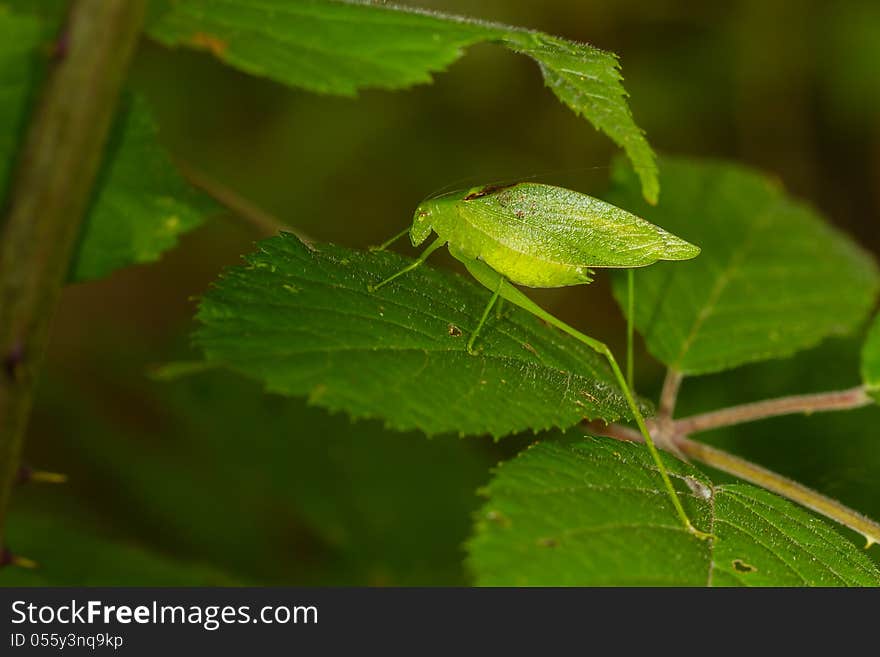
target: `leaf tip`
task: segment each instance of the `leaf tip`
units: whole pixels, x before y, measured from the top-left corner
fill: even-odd
[[[652,159],[653,167],[637,167],[637,174],[640,179],[643,197],[648,204],[652,206],[658,206],[659,200],[660,188],[654,153],[649,148],[649,153]]]

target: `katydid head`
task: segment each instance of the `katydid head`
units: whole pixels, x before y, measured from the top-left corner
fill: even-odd
[[[455,208],[460,202],[481,196],[486,188],[482,187],[476,187],[468,190],[461,190],[445,193],[439,196],[432,197],[422,202],[416,209],[414,213],[410,235],[413,246],[419,246],[430,235],[432,230],[437,230],[443,221],[456,214]]]
[[[433,201],[426,201],[418,206],[415,211],[413,217],[412,225],[410,229],[410,236],[413,246],[419,246],[430,234],[432,230],[432,217],[435,212]]]
[[[414,213],[410,235],[413,246],[420,246],[436,227],[436,224],[449,214],[449,207],[461,199],[461,193],[451,193],[423,201],[416,209]]]

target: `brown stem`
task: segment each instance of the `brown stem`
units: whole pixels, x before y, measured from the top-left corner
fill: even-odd
[[[658,417],[663,419],[672,418],[676,403],[678,394],[683,377],[681,373],[672,369],[668,369],[663,384],[658,411]]]
[[[639,432],[627,426],[615,423],[607,424],[600,420],[595,421],[588,421],[584,423],[585,428],[593,435],[603,436],[613,438],[619,440],[633,442],[644,442],[643,438]]]
[[[783,476],[740,458],[706,444],[678,437],[675,442],[678,448],[686,455],[714,468],[761,487],[798,503],[861,534],[866,540],[866,548],[880,541],[880,524],[836,501]]]
[[[236,216],[247,221],[265,236],[273,236],[283,230],[294,232],[291,228],[287,226],[273,215],[267,212],[242,196],[191,165],[180,160],[176,160],[177,167],[192,185],[200,189],[212,197]],[[297,235],[304,241],[308,241],[303,236]]]
[[[60,36],[64,44],[51,63],[18,156],[0,233],[0,352],[5,368],[0,374],[0,547],[12,485],[16,478],[38,369],[48,340],[51,317],[67,273],[73,249],[87,207],[122,84],[142,24],[146,0],[74,0]]]
[[[874,403],[861,386],[847,390],[805,395],[799,395],[757,402],[720,410],[676,421],[655,421],[650,427],[656,444],[682,456],[693,459],[787,498],[859,533],[866,538],[867,547],[880,542],[880,524],[836,501],[783,476],[741,458],[705,444],[687,439],[689,433],[788,414],[851,409]],[[625,425],[590,422],[586,426],[593,433],[627,441],[642,442],[642,435]]]
[[[741,458],[700,442],[693,441],[681,436],[673,436],[671,442],[676,452],[743,480],[752,483],[793,501],[857,532],[866,538],[866,548],[880,541],[880,524],[834,500],[783,476]],[[644,442],[640,433],[624,425],[589,422],[586,426],[591,433],[631,442]],[[658,445],[663,442],[655,439]]]
[[[792,396],[760,401],[722,409],[678,420],[672,425],[675,436],[682,437],[708,430],[784,415],[853,409],[871,404],[873,400],[866,393],[863,387],[859,386],[846,390]]]

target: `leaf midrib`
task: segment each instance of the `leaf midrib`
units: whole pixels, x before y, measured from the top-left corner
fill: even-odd
[[[696,339],[702,326],[713,312],[721,296],[731,281],[741,262],[752,247],[759,230],[763,230],[772,217],[772,211],[782,202],[774,200],[771,204],[764,209],[750,226],[747,234],[738,247],[729,255],[727,263],[715,283],[707,298],[706,303],[697,316],[679,350],[679,354],[669,366],[675,370],[682,371],[681,364]]]

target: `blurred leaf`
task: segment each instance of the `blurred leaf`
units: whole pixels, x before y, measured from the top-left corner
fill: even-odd
[[[189,185],[175,169],[168,155],[158,142],[158,130],[143,99],[134,95],[130,108],[120,118],[119,141],[106,168],[97,197],[91,209],[72,267],[71,279],[77,281],[99,278],[127,265],[155,261],[167,250],[176,246],[178,236],[198,226],[215,206],[213,202]]]
[[[92,512],[116,532],[178,559],[197,560],[250,581],[278,585],[414,585],[465,584],[461,548],[470,528],[469,517],[479,503],[474,491],[485,481],[495,447],[481,441],[460,441],[450,437],[432,440],[385,431],[375,422],[351,423],[346,417],[306,406],[305,402],[264,394],[258,385],[230,372],[209,372],[164,385],[148,385],[130,377],[130,353],[111,350],[106,357],[114,363],[102,368],[112,393],[101,390],[82,395],[73,379],[42,386],[34,425],[52,459],[71,475],[67,488],[28,486],[25,495],[43,495],[59,516],[72,516],[74,509],[57,510],[59,494]],[[115,402],[112,409],[102,402],[110,394]],[[11,539],[17,547],[22,537],[13,532]],[[128,363],[113,373],[119,361]]]
[[[639,199],[636,179],[622,167],[616,167],[610,200],[703,248],[697,259],[668,266],[666,262],[636,272],[635,324],[644,337],[650,352],[667,366],[693,376],[727,369],[752,361],[782,357],[813,346],[828,336],[848,333],[864,320],[874,301],[880,284],[877,268],[870,256],[806,205],[789,199],[776,183],[753,171],[733,164],[665,158],[661,161],[665,184],[663,205],[652,208]],[[618,275],[614,282],[614,295],[625,309],[626,278]]]
[[[480,334],[484,352],[475,357],[466,352],[467,337],[475,327],[491,293],[471,280],[422,266],[372,294],[366,287],[402,268],[408,261],[396,254],[353,251],[329,244],[309,247],[290,234],[262,241],[258,252],[247,257],[247,266],[229,269],[203,299],[197,315],[202,324],[195,337],[206,358],[263,381],[269,391],[290,395],[308,395],[311,402],[333,410],[344,410],[353,418],[380,417],[397,430],[420,429],[427,433],[491,434],[497,437],[526,429],[567,428],[587,417],[611,420],[627,415],[626,404],[602,358],[577,341],[550,328],[519,308],[509,308],[501,319],[491,318]]]
[[[480,585],[503,585],[832,586],[879,586],[880,574],[864,553],[821,520],[780,498],[751,486],[739,484],[716,486],[697,470],[672,458],[665,458],[680,491],[694,491],[682,497],[696,525],[717,537],[709,543],[689,535],[678,522],[649,454],[641,445],[588,437],[541,441],[510,462],[501,465],[486,490],[489,501],[479,515],[475,536],[469,544],[470,562]]]
[[[49,35],[58,29],[63,21],[69,4],[69,0],[17,0],[0,0],[0,13],[9,11],[20,15],[31,16],[40,20],[46,29],[45,34]]]
[[[30,93],[36,77],[38,68],[34,51],[43,43],[45,35],[42,24],[32,17],[20,16],[11,13],[0,4],[0,190],[5,198],[13,163],[13,155],[17,146],[21,131],[25,125],[26,113],[30,104]]]
[[[7,586],[232,586],[243,582],[206,566],[181,562],[153,552],[140,546],[102,537],[95,527],[72,522],[59,514],[14,510],[9,517],[8,534],[14,537],[16,553],[38,562],[38,568],[31,570],[11,566],[0,571],[0,585]]]
[[[111,144],[90,211],[83,225],[79,248],[74,257],[69,280],[78,281],[104,276],[115,269],[132,264],[156,260],[162,252],[175,245],[177,236],[201,223],[206,211],[213,206],[185,183],[158,142],[156,127],[143,100],[135,98],[129,110],[122,115],[116,128],[116,143]],[[7,191],[18,145],[27,120],[35,85],[52,49],[52,42],[44,23],[35,17],[19,15],[6,11],[0,5],[0,182]]]
[[[828,103],[838,116],[833,118],[835,128],[842,131],[851,130],[861,138],[865,140],[865,132],[875,130],[877,113],[880,108],[880,87],[876,79],[876,63],[880,55],[880,6],[873,0],[818,5],[819,15],[817,20],[821,25],[823,41],[823,55],[814,63],[818,68],[818,83],[822,85]]]
[[[875,318],[870,328],[863,347],[862,354],[862,380],[869,393],[880,400],[880,313]]]
[[[643,134],[634,121],[627,104],[616,57],[594,47],[527,30],[408,8],[383,6],[368,2],[344,2],[329,0],[302,0],[293,4],[285,0],[265,0],[257,4],[243,0],[198,0],[168,3],[165,11],[156,10],[148,33],[167,46],[186,46],[206,50],[226,63],[247,72],[319,93],[354,95],[358,89],[368,87],[397,89],[431,81],[431,73],[443,70],[462,55],[464,47],[480,42],[496,42],[537,61],[548,87],[574,112],[583,116],[625,150],[641,178],[646,199],[656,202],[659,191],[655,158]]]

